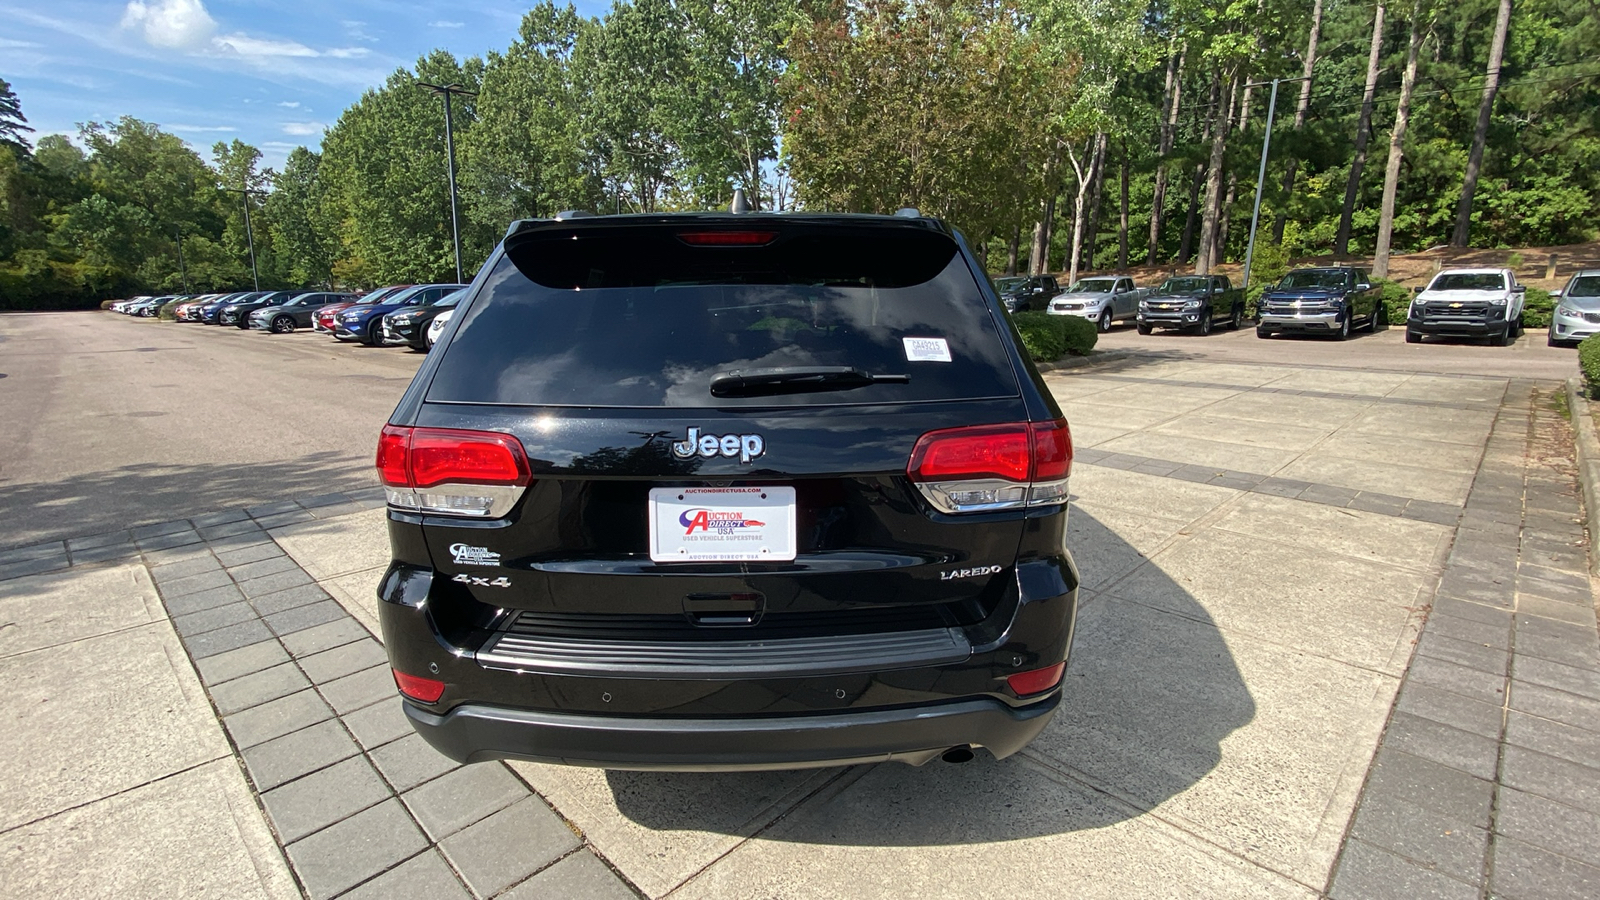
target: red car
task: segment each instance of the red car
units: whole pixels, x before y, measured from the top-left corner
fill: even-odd
[[[312,326],[314,331],[332,335],[334,316],[345,309],[358,304],[378,303],[388,296],[414,286],[409,284],[404,284],[375,289],[351,302],[331,304],[320,308],[313,317]]]

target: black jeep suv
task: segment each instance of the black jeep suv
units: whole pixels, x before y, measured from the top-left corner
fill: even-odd
[[[376,461],[386,490],[393,561],[378,588],[384,638],[406,714],[428,742],[457,761],[515,758],[623,769],[776,769],[891,760],[967,759],[979,745],[1004,758],[1036,737],[1057,707],[1075,620],[1078,574],[1065,544],[1071,442],[1067,426],[963,238],[940,222],[908,211],[898,216],[717,214],[593,216],[578,213],[516,223],[484,266],[382,432]]]

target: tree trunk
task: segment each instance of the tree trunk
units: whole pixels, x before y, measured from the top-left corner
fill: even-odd
[[[1403,143],[1409,120],[1411,103],[1416,79],[1421,45],[1431,29],[1431,21],[1423,22],[1425,0],[1417,0],[1414,8],[1402,87],[1390,142],[1372,273],[1377,278],[1387,277],[1391,246],[1395,203],[1399,176],[1403,158]]]
[[[1125,271],[1128,265],[1129,247],[1129,195],[1130,163],[1126,138],[1121,141],[1120,192],[1120,212],[1118,238],[1118,271]]]
[[[1297,133],[1302,130],[1307,116],[1312,87],[1323,15],[1323,0],[1315,0],[1304,61],[1301,87],[1292,130]],[[1288,204],[1293,192],[1297,174],[1297,160],[1292,156],[1287,159],[1286,170],[1282,184],[1283,200],[1277,213],[1273,228],[1273,244],[1281,244],[1286,225]]]
[[[1006,273],[1009,277],[1017,274],[1020,239],[1020,226],[1014,226],[1009,240]]]
[[[1166,86],[1163,96],[1163,116],[1161,121],[1153,193],[1147,260],[1147,264],[1156,265],[1164,214],[1164,207],[1168,176],[1168,168],[1165,162],[1166,155],[1171,151],[1177,122],[1182,83],[1182,72],[1186,56],[1186,48],[1176,57],[1168,57]]]
[[[1055,161],[1053,154],[1044,167],[1044,183],[1047,189],[1047,198],[1042,207],[1041,215],[1034,228],[1029,261],[1029,274],[1043,274],[1046,269],[1051,224],[1054,216],[1056,192],[1054,175]]]
[[[1192,254],[1196,225],[1199,219],[1200,191],[1205,176],[1205,162],[1199,162],[1193,168],[1190,181],[1185,225],[1176,262],[1181,264],[1187,263]]]
[[[1480,171],[1492,111],[1497,93],[1504,48],[1512,6],[1512,0],[1500,0],[1495,32],[1489,52],[1482,98],[1458,207],[1451,245],[1457,247],[1468,247],[1470,233],[1472,203]]]
[[[1199,275],[1209,274],[1211,268],[1223,191],[1223,165],[1228,133],[1231,125],[1231,108],[1214,117],[1212,124],[1210,153],[1206,171],[1205,201],[1199,235],[1199,246],[1194,272]],[[1219,74],[1212,93],[1220,101],[1226,96],[1231,104],[1235,88],[1233,75],[1230,71],[1226,76]]]
[[[1355,151],[1347,181],[1346,191],[1334,245],[1335,256],[1347,256],[1354,209],[1371,133],[1371,121],[1382,48],[1383,30],[1387,0],[1377,0],[1364,90],[1355,143]]]
[[[1088,190],[1091,172],[1086,172],[1084,162],[1080,161],[1074,147],[1069,143],[1066,147],[1068,158],[1076,176],[1075,185],[1071,245],[1067,254],[1067,262],[1068,270],[1066,283],[1070,285],[1076,282],[1085,221],[1085,197]],[[1102,135],[1097,134],[1084,150],[1091,153],[1093,148],[1098,148]]]
[[[1237,182],[1237,172],[1229,172],[1227,188],[1219,214],[1217,225],[1217,232],[1213,246],[1212,268],[1224,262],[1228,232],[1231,221],[1231,209],[1235,201]],[[1244,132],[1250,116],[1252,88],[1248,83],[1243,89],[1242,98],[1238,108],[1236,131]]]
[[[1083,249],[1077,257],[1079,269],[1093,269],[1099,231],[1101,213],[1104,191],[1104,179],[1108,137],[1102,132],[1097,135],[1093,159],[1091,164],[1090,187],[1090,208],[1087,231],[1082,245]]]

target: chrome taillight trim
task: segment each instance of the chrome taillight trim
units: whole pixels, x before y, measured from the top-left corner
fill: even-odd
[[[411,512],[468,518],[488,519],[503,518],[512,510],[525,491],[524,485],[441,484],[419,489],[385,486],[386,501],[390,507]]]

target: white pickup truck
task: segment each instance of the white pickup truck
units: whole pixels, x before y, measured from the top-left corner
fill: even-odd
[[[1100,331],[1105,332],[1110,330],[1114,322],[1135,319],[1141,301],[1150,293],[1149,289],[1135,287],[1132,277],[1122,276],[1099,276],[1080,279],[1051,301],[1047,311],[1054,315],[1074,315],[1097,322]]]

